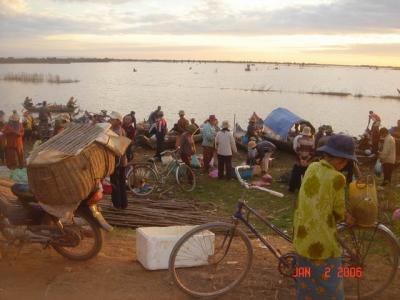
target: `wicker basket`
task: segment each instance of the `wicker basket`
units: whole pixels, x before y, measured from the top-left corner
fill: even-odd
[[[76,156],[70,156],[60,161],[49,164],[32,164],[28,165],[28,178],[30,186],[36,198],[43,203],[50,205],[77,204],[88,197],[95,187],[97,179],[101,179],[109,175],[114,171],[115,165],[115,157],[114,153],[104,146],[96,142],[86,148]]]

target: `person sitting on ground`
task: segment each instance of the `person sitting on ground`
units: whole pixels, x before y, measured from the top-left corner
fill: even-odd
[[[126,209],[128,205],[127,197],[126,184],[125,171],[127,164],[127,158],[125,154],[115,158],[115,168],[114,172],[110,176],[110,181],[113,186],[112,191],[112,201],[114,208],[121,209]],[[113,111],[110,115],[111,130],[115,133],[120,136],[127,136],[122,126],[123,118],[121,114],[117,112]]]
[[[152,125],[156,123],[158,116],[161,111],[161,106],[158,106],[157,109],[150,114],[148,120],[149,124]]]
[[[268,141],[264,141],[257,143],[254,141],[250,141],[248,144],[248,155],[247,164],[252,165],[253,165],[257,163],[260,165],[261,169],[261,174],[264,175],[268,172],[269,168],[269,161],[271,156],[276,150],[276,146],[272,143]]]
[[[294,216],[294,247],[297,254],[296,267],[310,269],[311,277],[298,277],[296,282],[297,292],[297,299],[322,299],[320,295],[323,295],[323,299],[344,299],[343,278],[338,273],[342,264],[342,249],[337,240],[337,230],[336,223],[345,219],[349,225],[354,225],[354,218],[346,212],[345,203],[345,177],[339,172],[351,161],[357,161],[354,152],[355,147],[353,139],[349,136],[339,134],[331,137],[326,145],[317,149],[324,154],[322,161],[312,163],[306,171],[296,204]],[[328,267],[330,276],[323,276]]]
[[[230,126],[228,121],[222,121],[222,128],[216,135],[215,139],[215,143],[217,151],[218,159],[218,179],[224,179],[224,168],[225,172],[226,179],[231,179],[232,175],[232,157],[233,153],[237,153],[236,143],[232,134],[229,129]]]
[[[383,171],[384,177],[383,181],[381,185],[384,186],[391,183],[391,179],[393,170],[396,162],[396,146],[394,138],[389,134],[388,129],[384,127],[380,129],[380,136],[384,139],[382,151],[379,154],[379,158],[382,164]]]
[[[297,156],[297,159],[293,167],[289,184],[289,192],[294,192],[300,188],[301,184],[301,178],[305,173],[309,164],[310,164],[314,154],[315,147],[315,143],[311,133],[311,128],[307,126],[304,126],[300,135],[296,137],[293,143],[293,147],[295,152]]]
[[[199,129],[200,128],[198,124],[196,122],[195,118],[191,118],[190,120],[190,124],[196,127],[196,129]],[[199,130],[196,131],[199,132]]]

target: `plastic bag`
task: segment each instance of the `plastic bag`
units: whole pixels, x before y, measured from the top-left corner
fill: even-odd
[[[199,160],[196,155],[192,155],[191,160],[191,165],[192,167],[197,169],[202,167],[201,166],[201,165]]]
[[[382,172],[382,164],[380,160],[379,159],[376,161],[375,168],[375,173],[378,177],[381,176]]]
[[[17,183],[27,184],[28,183],[27,170],[26,168],[21,168],[23,169],[15,169],[10,171],[10,179]]]
[[[377,220],[378,216],[378,201],[375,183],[372,176],[368,176],[364,181],[360,180],[356,182],[352,182],[349,186],[349,210],[351,214],[356,220],[356,224],[363,226],[370,226],[374,224]]]

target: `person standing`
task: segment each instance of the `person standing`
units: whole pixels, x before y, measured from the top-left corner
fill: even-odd
[[[382,151],[379,154],[379,158],[382,164],[383,171],[384,177],[383,181],[381,185],[384,186],[391,183],[391,179],[396,160],[396,145],[395,140],[389,133],[387,128],[384,127],[380,129],[380,136],[384,139]]]
[[[39,136],[41,140],[47,140],[50,136],[49,120],[51,120],[51,114],[49,111],[46,100],[45,102],[44,100],[42,103],[42,106],[39,111]]]
[[[5,154],[6,166],[12,170],[18,168],[23,168],[24,164],[24,156],[23,141],[24,131],[23,126],[20,122],[20,117],[15,110],[10,117],[9,122],[5,126],[3,130],[5,137],[6,141]]]
[[[123,120],[122,128],[123,128],[125,132],[127,137],[131,140],[131,144],[128,147],[126,151],[126,153],[128,161],[131,161],[133,158],[133,154],[132,147],[135,141],[136,130],[132,121],[132,118],[130,114],[124,117]]]
[[[154,157],[160,160],[161,160],[161,152],[165,151],[164,150],[164,147],[165,137],[167,133],[167,123],[165,119],[164,118],[164,114],[161,110],[158,114],[157,120],[155,124],[155,133],[157,142],[156,147],[156,152]]]
[[[127,158],[125,154],[115,158],[115,168],[114,173],[110,175],[110,179],[112,186],[112,201],[114,208],[121,209],[125,209],[128,205],[126,187],[125,174],[127,163]],[[120,136],[127,136],[122,126],[123,119],[121,114],[117,112],[113,111],[110,115],[110,119],[111,129],[114,133]]]
[[[193,139],[193,135],[197,129],[194,125],[190,125],[186,127],[186,131],[180,136],[180,155],[183,162],[190,167],[191,167],[191,158],[196,152],[195,144]]]
[[[34,123],[34,120],[32,116],[29,111],[26,111],[24,114],[23,126],[24,128],[24,136],[25,142],[31,142],[32,140],[32,135]]]
[[[185,117],[185,112],[182,110],[180,110],[178,114],[179,115],[179,119],[177,123],[175,124],[174,129],[177,133],[179,135],[177,135],[175,147],[178,148],[180,144],[180,137],[186,130],[187,126],[189,126],[189,122]]]
[[[269,168],[269,163],[271,155],[273,154],[276,149],[276,146],[272,143],[268,141],[264,141],[257,143],[254,141],[250,141],[248,144],[248,158],[247,162],[248,164],[253,165],[258,162],[260,166],[261,170],[261,174],[264,175],[268,172]]]
[[[380,134],[379,129],[381,122],[381,118],[377,114],[372,111],[369,111],[369,119],[367,128],[369,128],[370,123],[372,122],[370,133],[371,133],[372,152],[377,155],[379,150]]]
[[[315,146],[315,142],[312,136],[311,132],[311,128],[307,126],[304,126],[300,135],[296,137],[293,143],[293,148],[297,156],[297,159],[293,167],[289,184],[289,192],[294,192],[300,188],[301,184],[301,178],[305,173],[310,162],[313,157]]]
[[[222,128],[216,135],[215,139],[215,143],[217,151],[218,159],[218,178],[223,180],[224,174],[224,168],[225,170],[225,175],[227,179],[231,179],[232,175],[232,157],[233,153],[237,153],[236,144],[233,135],[229,129],[229,121],[222,121]]]
[[[216,119],[215,115],[210,115],[203,126],[202,131],[202,139],[203,155],[204,173],[208,173],[210,165],[210,163],[214,155],[215,149],[215,141],[216,131],[215,127],[217,123],[217,119]]]
[[[335,299],[344,300],[343,278],[338,273],[342,265],[341,257],[343,250],[337,240],[337,222],[344,220],[350,225],[354,224],[354,218],[346,212],[345,203],[345,190],[346,182],[345,177],[339,172],[351,161],[357,161],[354,152],[355,147],[353,139],[349,136],[339,134],[331,137],[325,146],[317,149],[323,153],[323,160],[310,164],[305,174],[300,190],[294,215],[294,247],[297,254],[296,267],[310,270],[311,276],[301,276],[296,278],[297,294],[297,299]],[[325,276],[327,269],[330,276]]]

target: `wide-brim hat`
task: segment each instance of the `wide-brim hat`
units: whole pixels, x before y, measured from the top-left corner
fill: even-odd
[[[248,145],[248,149],[254,149],[257,145],[258,144],[254,141],[249,141]]]
[[[118,120],[122,123],[123,122],[123,118],[122,114],[119,113],[115,111],[112,111],[110,115],[110,118],[113,119]]]
[[[327,144],[317,149],[318,152],[322,152],[330,155],[336,157],[357,161],[357,158],[355,154],[355,146],[353,138],[347,135],[338,134],[330,137]]]
[[[223,120],[221,127],[227,129],[231,128],[230,127],[230,126],[229,122],[225,120],[224,122]]]
[[[208,119],[208,121],[216,121],[217,119],[215,115],[210,115]]]

